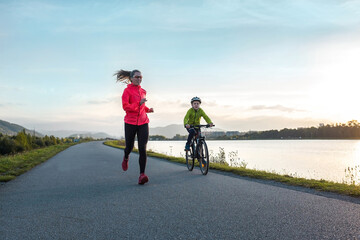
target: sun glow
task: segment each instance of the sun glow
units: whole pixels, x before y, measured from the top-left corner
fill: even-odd
[[[329,118],[339,121],[347,121],[353,119],[360,119],[360,108],[356,104],[358,101],[358,91],[360,84],[360,68],[357,66],[360,61],[360,36],[352,37],[350,41],[348,38],[334,39],[325,44],[323,43],[315,48],[312,54],[312,59],[313,65],[311,69],[313,75],[315,79],[314,86],[310,92],[310,101],[311,99],[315,111]]]

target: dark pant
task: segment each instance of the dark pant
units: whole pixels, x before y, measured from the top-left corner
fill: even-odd
[[[192,128],[187,128],[187,130],[189,133],[188,138],[186,144],[186,145],[190,145],[191,141],[197,132],[196,129]]]
[[[139,156],[140,173],[144,173],[145,171],[146,164],[147,160],[146,147],[148,141],[149,133],[149,128],[147,123],[142,125],[133,125],[125,123],[125,136],[126,146],[124,150],[125,154],[126,159],[129,155],[134,147],[135,135],[137,135],[138,144]]]

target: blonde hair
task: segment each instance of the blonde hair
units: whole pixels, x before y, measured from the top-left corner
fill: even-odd
[[[116,72],[113,76],[116,76],[117,82],[120,82],[128,84],[131,83],[131,79],[134,75],[134,74],[138,72],[138,73],[142,73],[140,71],[135,69],[136,70],[129,71],[121,70]]]

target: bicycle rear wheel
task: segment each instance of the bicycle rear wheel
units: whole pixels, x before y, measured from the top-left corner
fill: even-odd
[[[186,164],[189,171],[192,171],[194,167],[194,147],[192,144],[190,147],[190,150],[185,152],[186,154]]]
[[[200,143],[199,150],[199,163],[200,169],[203,175],[206,175],[208,173],[209,165],[209,157],[207,145],[205,141],[203,141]]]

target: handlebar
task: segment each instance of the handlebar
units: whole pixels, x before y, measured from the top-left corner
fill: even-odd
[[[207,125],[190,125],[191,128],[199,128],[204,127],[209,128],[210,126],[210,124],[205,124]],[[211,126],[213,127],[216,125]]]

